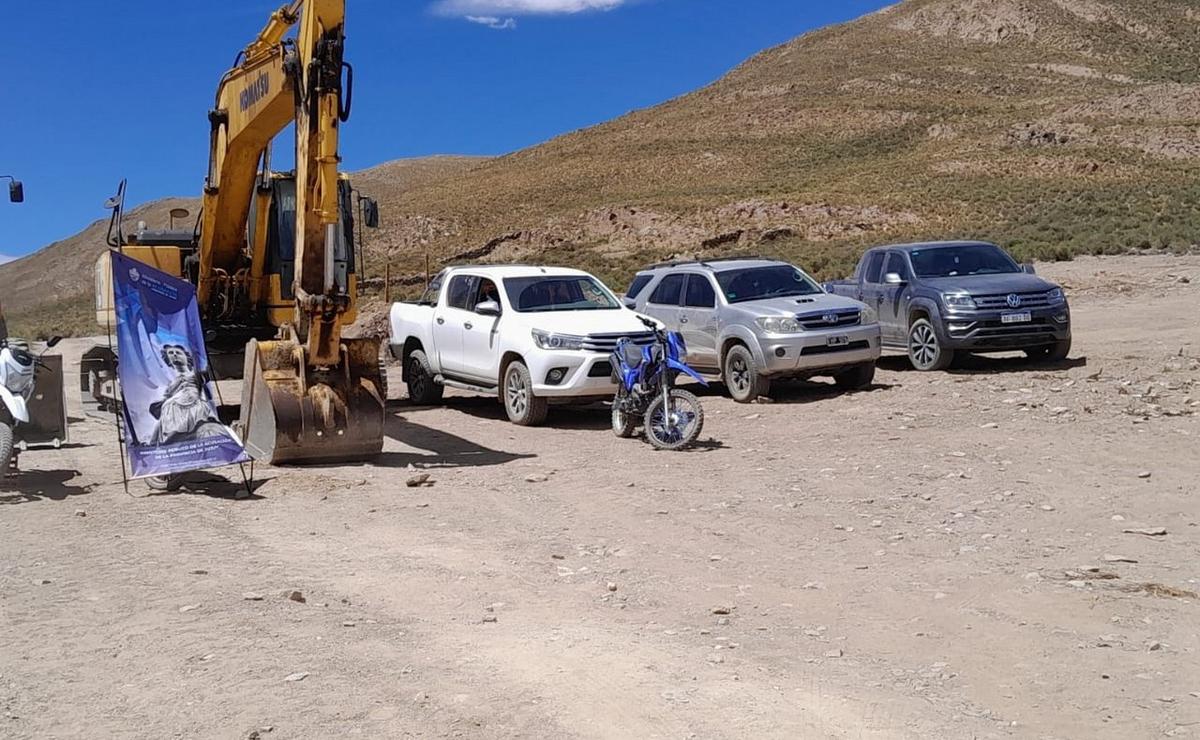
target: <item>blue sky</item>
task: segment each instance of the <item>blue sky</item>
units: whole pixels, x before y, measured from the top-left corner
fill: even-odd
[[[357,71],[353,115],[341,138],[345,170],[356,170],[397,158],[443,153],[502,154],[675,97],[712,81],[754,53],[820,26],[849,19],[890,4],[881,0],[840,0],[836,3],[801,0],[348,0],[347,57]],[[14,174],[26,184],[26,203],[12,206],[0,189],[0,255],[19,256],[72,234],[105,214],[100,206],[126,176],[132,204],[169,195],[198,195],[207,163],[207,118],[219,77],[282,0],[211,0],[187,3],[147,0],[101,3],[75,1],[7,3],[0,84],[0,174]]]

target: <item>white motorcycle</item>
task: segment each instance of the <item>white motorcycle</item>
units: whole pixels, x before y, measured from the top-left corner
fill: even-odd
[[[0,478],[9,473],[14,451],[15,428],[18,423],[29,423],[28,401],[34,391],[36,368],[42,364],[39,356],[35,356],[24,347],[6,340],[0,340]],[[47,343],[44,351],[57,345],[62,337],[53,337]]]

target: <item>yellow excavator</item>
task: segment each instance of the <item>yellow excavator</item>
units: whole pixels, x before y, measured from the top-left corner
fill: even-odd
[[[194,283],[214,373],[219,379],[242,378],[241,415],[236,425],[252,457],[276,464],[362,460],[382,451],[385,391],[377,338],[344,338],[342,330],[356,319],[357,265],[354,213],[356,204],[367,226],[377,226],[377,205],[355,194],[347,177],[339,173],[338,126],[349,118],[354,70],[343,60],[345,0],[294,0],[278,10],[220,81],[210,121],[210,159],[203,194],[203,212],[192,230],[151,231],[141,227],[128,237],[121,232],[122,189],[108,205],[114,210],[108,243],[128,256]],[[80,370],[85,399],[101,405],[116,404],[115,357],[98,347],[86,356]],[[271,141],[291,123],[295,129],[295,172],[270,172]],[[97,263],[97,321],[107,327],[113,322],[109,251]]]

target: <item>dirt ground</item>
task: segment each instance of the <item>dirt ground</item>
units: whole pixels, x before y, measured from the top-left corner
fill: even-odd
[[[855,738],[1143,738],[1200,734],[1200,258],[1130,257],[1041,266],[1043,273],[1068,285],[1075,314],[1075,352],[1062,367],[1031,366],[1016,356],[978,360],[947,374],[915,374],[898,357],[883,360],[874,390],[841,397],[821,383],[783,388],[773,404],[738,406],[714,391],[703,397],[708,419],[700,448],[672,455],[611,435],[604,412],[555,411],[545,429],[515,429],[494,400],[457,396],[441,409],[392,404],[385,454],[373,465],[303,469],[258,468],[255,496],[236,501],[237,483],[203,475],[184,493],[154,496],[137,483],[125,494],[112,426],[89,418],[74,423],[72,446],[23,455],[24,476],[0,486],[0,737]],[[432,488],[408,488],[409,466],[431,474]]]

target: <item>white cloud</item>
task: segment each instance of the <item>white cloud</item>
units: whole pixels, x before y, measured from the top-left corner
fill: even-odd
[[[517,23],[515,19],[511,17],[503,19],[493,16],[477,16],[469,15],[464,18],[470,22],[482,25],[495,30],[512,30],[517,27]]]
[[[469,18],[498,19],[505,17],[525,15],[541,15],[572,14],[589,11],[612,10],[627,4],[631,0],[437,0],[433,6],[433,11],[441,15]]]

